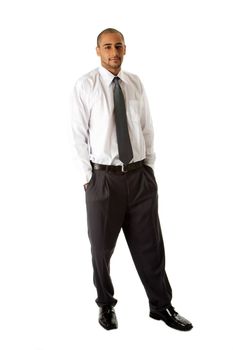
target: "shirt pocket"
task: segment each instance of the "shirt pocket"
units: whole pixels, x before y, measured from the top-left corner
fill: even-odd
[[[141,118],[140,111],[140,105],[139,100],[135,99],[130,99],[128,103],[128,109],[127,113],[129,117],[132,121],[132,122],[136,123],[140,123],[140,116]]]

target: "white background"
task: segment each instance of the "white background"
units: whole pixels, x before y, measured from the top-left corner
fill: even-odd
[[[183,0],[139,1],[95,1],[10,0],[1,2],[0,13],[1,56],[0,73],[0,153],[1,248],[0,303],[0,348],[6,350],[139,349],[232,349],[232,250],[231,237],[233,232],[232,211],[233,185],[232,150],[233,146],[232,135],[233,52],[232,47],[233,19],[232,1]],[[70,96],[76,79],[100,64],[95,52],[97,33],[108,27],[115,27],[124,33],[127,47],[123,68],[139,75],[146,88],[154,121],[156,160],[155,173],[159,188],[159,208],[167,259],[167,271],[173,290],[173,304],[178,312],[192,321],[195,329],[185,334],[169,328],[163,323],[150,319],[147,298],[131,259],[123,234],[120,235],[112,261],[112,277],[118,302],[116,308],[119,324],[119,330],[107,332],[97,324],[98,309],[95,303],[96,293],[93,285],[90,249],[87,233],[84,190],[80,181],[70,124]]]

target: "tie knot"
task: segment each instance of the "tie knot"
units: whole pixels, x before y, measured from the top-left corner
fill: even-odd
[[[112,80],[114,84],[118,84],[120,79],[117,75],[116,78],[115,76],[113,80]]]

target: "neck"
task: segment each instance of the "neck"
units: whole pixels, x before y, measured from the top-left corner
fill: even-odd
[[[111,69],[109,70],[113,75],[117,76],[120,71],[120,69]]]
[[[114,68],[110,67],[112,68],[106,67],[103,65],[102,64],[103,68],[104,68],[114,75],[117,76],[119,73],[121,69],[121,67],[119,68]]]

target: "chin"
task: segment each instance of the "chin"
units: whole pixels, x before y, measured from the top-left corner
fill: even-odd
[[[111,64],[110,66],[113,68],[120,68],[121,66],[121,64],[117,63],[119,64]]]

